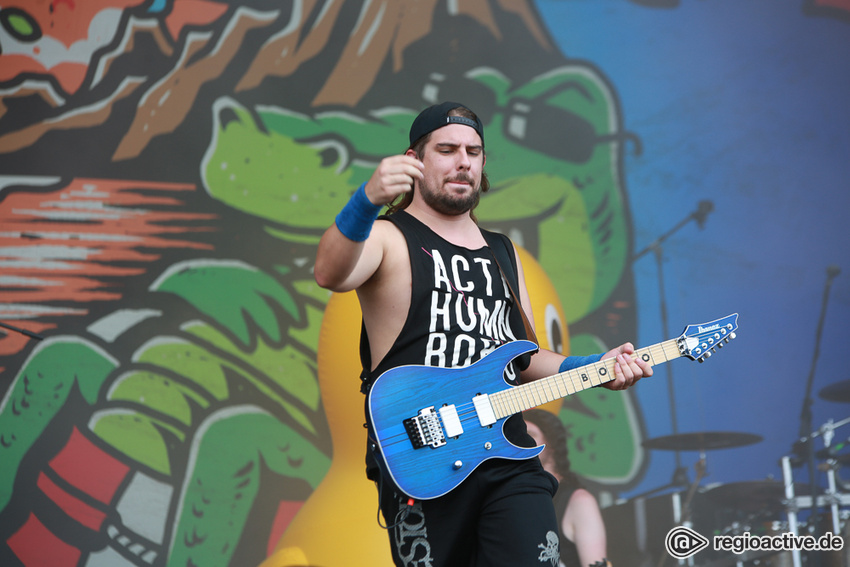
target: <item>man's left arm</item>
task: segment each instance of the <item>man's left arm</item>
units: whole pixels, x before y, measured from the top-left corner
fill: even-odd
[[[549,376],[575,368],[596,362],[602,359],[617,358],[614,367],[614,379],[602,386],[611,390],[624,390],[637,382],[640,378],[652,376],[653,370],[650,364],[632,356],[636,350],[631,343],[625,343],[601,355],[593,355],[585,357],[575,356],[565,356],[542,348],[532,356],[530,364],[521,374],[522,382],[528,382]],[[524,273],[520,259],[515,249],[519,287],[519,297],[530,323],[534,329],[534,321],[529,294],[525,282]]]

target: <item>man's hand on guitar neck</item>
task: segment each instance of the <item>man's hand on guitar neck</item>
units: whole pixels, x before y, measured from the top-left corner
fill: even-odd
[[[634,356],[635,349],[632,343],[628,342],[609,351],[602,356],[602,360],[616,358],[614,365],[614,379],[602,385],[604,387],[611,390],[624,390],[633,385],[641,378],[652,376],[653,372],[651,364]]]

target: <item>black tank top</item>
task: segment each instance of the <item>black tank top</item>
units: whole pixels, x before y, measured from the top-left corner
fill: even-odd
[[[411,304],[402,330],[386,355],[370,373],[371,361],[367,332],[362,329],[360,351],[363,369],[364,393],[375,379],[388,369],[401,365],[414,364],[452,368],[468,366],[506,342],[527,338],[519,311],[501,274],[500,268],[510,280],[514,290],[518,289],[517,267],[513,246],[506,236],[481,229],[488,246],[473,250],[451,244],[407,212],[400,211],[382,218],[396,225],[405,237],[409,251],[412,279]],[[535,446],[519,414],[508,419],[504,429],[506,436],[517,445]],[[509,383],[518,384],[519,371],[527,367],[529,356],[517,358],[506,369],[505,378]]]

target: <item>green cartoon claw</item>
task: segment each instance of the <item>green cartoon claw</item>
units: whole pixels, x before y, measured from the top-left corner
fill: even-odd
[[[101,388],[111,373],[118,365],[118,361],[95,344],[78,337],[58,336],[46,339],[35,348],[15,378],[0,408],[0,467],[0,510],[5,508],[13,492],[13,487],[21,461],[65,403],[73,390],[77,389],[88,404],[94,404]]]
[[[252,342],[251,328],[255,326],[274,342],[280,342],[285,334],[275,313],[283,312],[296,321],[301,318],[299,307],[292,294],[270,275],[241,261],[223,260],[198,260],[175,264],[164,272],[150,287],[151,291],[172,293],[184,299],[200,312],[231,332],[244,346]],[[226,296],[230,301],[221,301]]]
[[[315,486],[325,475],[330,465],[330,459],[272,415],[254,406],[236,406],[211,414],[202,425],[193,443],[188,466],[189,471],[180,500],[181,504],[177,516],[177,530],[168,565],[197,565],[226,567],[241,537],[241,529],[233,529],[244,525],[259,492],[263,469],[268,469],[284,477],[298,479]]]

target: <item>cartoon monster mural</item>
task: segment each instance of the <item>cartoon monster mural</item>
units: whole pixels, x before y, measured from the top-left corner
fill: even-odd
[[[297,540],[298,512],[323,514],[309,499],[343,451],[325,404],[321,330],[329,295],[315,285],[310,271],[318,237],[354,189],[382,157],[404,149],[408,125],[419,108],[439,99],[473,100],[488,130],[488,169],[494,186],[478,211],[483,225],[510,233],[527,251],[527,264],[541,266],[536,286],[552,286],[545,306],[535,307],[541,337],[579,355],[634,335],[633,287],[627,263],[631,231],[622,175],[622,154],[637,138],[624,130],[614,90],[592,65],[569,62],[554,51],[528,3],[459,3],[451,10],[438,3],[421,13],[393,4],[296,2],[286,8],[261,2],[236,6],[175,0],[170,3],[129,4],[92,54],[84,72],[60,77],[61,66],[43,64],[52,78],[20,83],[4,98],[5,108],[41,109],[47,120],[8,112],[0,119],[0,161],[7,165],[76,139],[93,155],[83,163],[72,147],[54,162],[61,176],[34,177],[35,169],[18,168],[1,195],[5,252],[22,260],[42,254],[51,263],[19,262],[2,280],[10,309],[22,327],[47,335],[41,343],[8,334],[2,339],[6,384],[0,412],[0,561],[13,565],[257,565],[268,555],[294,563],[313,543]],[[588,476],[616,488],[635,481],[642,467],[640,411],[630,396],[591,392],[567,401],[560,413],[570,428],[574,465]],[[48,21],[11,11],[6,20],[24,41],[49,32]],[[507,39],[525,41],[533,62],[511,57]],[[46,84],[63,94],[44,112]],[[354,31],[342,45],[332,40],[340,25]],[[491,47],[470,51],[446,37]],[[154,63],[142,64],[146,51],[155,53]],[[95,179],[98,174],[140,181]]]

